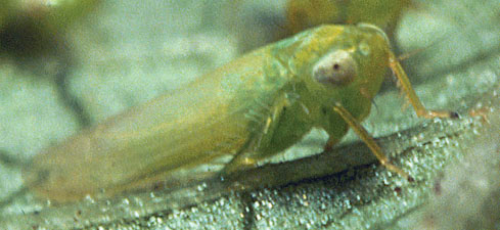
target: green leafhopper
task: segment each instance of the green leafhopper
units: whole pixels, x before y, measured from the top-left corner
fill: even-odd
[[[385,76],[387,66],[392,69],[418,116],[430,118],[455,116],[455,113],[428,111],[420,102],[395,56],[391,51],[387,37],[380,29],[371,25],[361,24],[357,26],[345,26],[325,25],[302,32],[292,37],[256,50],[198,79],[187,86],[132,109],[43,152],[35,157],[29,168],[24,174],[25,182],[37,195],[59,202],[78,200],[88,195],[107,197],[127,191],[147,187],[160,182],[172,180],[190,180],[189,169],[201,165],[220,164],[221,159],[231,158],[224,163],[221,173],[228,174],[254,166],[261,160],[282,152],[300,140],[313,127],[322,128],[330,135],[326,148],[334,146],[351,127],[370,148],[384,166],[405,177],[409,177],[404,171],[391,164],[380,149],[360,123],[369,114],[372,102]]]

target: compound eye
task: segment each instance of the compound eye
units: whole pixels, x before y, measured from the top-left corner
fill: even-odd
[[[357,75],[357,64],[349,52],[343,50],[339,50],[329,54],[321,59],[313,68],[313,76],[315,80],[323,84],[335,86],[341,86],[346,85],[353,81]]]

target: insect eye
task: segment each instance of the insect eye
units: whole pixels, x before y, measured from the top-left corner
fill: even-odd
[[[329,54],[321,59],[313,68],[313,76],[315,80],[323,84],[335,86],[339,86],[346,85],[354,80],[357,74],[357,65],[355,61],[349,53],[343,50],[339,50]]]

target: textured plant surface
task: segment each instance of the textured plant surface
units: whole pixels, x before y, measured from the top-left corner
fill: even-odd
[[[0,185],[2,204],[1,229],[56,228],[92,229],[100,226],[108,228],[207,228],[220,229],[235,228],[262,229],[266,228],[355,229],[492,229],[500,227],[500,149],[499,144],[500,112],[500,30],[498,26],[500,7],[496,1],[441,0],[421,2],[405,13],[395,33],[399,49],[404,53],[423,48],[404,63],[418,94],[426,106],[433,109],[445,109],[458,111],[461,119],[417,119],[411,107],[402,111],[404,100],[394,88],[385,89],[375,100],[371,115],[364,123],[393,161],[411,174],[416,180],[411,183],[379,166],[367,147],[351,134],[333,151],[312,155],[321,151],[325,136],[315,131],[308,138],[268,165],[244,173],[232,183],[215,178],[189,187],[143,192],[96,203],[90,199],[74,204],[56,207],[35,199],[29,192],[12,197],[23,186],[20,174],[22,165],[43,148],[77,132],[78,124],[75,117],[58,101],[53,84],[25,76],[30,74],[19,69],[6,59],[0,63],[0,147],[1,154]],[[226,26],[223,18],[230,10],[223,3],[208,1],[189,1],[161,3],[153,1],[139,5],[132,1],[117,3],[105,2],[94,16],[74,26],[68,38],[73,44],[78,61],[70,75],[70,89],[85,104],[95,123],[164,92],[176,88],[237,56],[237,34]],[[254,9],[257,15],[275,11],[268,4],[256,2],[246,10]],[[260,30],[249,26],[248,30]]]

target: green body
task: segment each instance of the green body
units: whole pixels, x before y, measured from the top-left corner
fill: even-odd
[[[360,122],[369,114],[372,100],[378,91],[385,74],[389,56],[390,48],[383,32],[371,26],[322,26],[302,33],[288,39],[256,50],[202,77],[182,89],[160,97],[150,102],[135,108],[38,155],[25,175],[26,183],[41,196],[62,202],[80,199],[88,194],[108,196],[128,190],[135,189],[161,182],[170,183],[185,183],[192,179],[198,179],[206,174],[193,173],[193,168],[221,164],[226,173],[252,166],[259,160],[279,153],[296,143],[313,127],[319,127],[327,131],[332,142],[340,140],[348,130],[348,126],[340,116],[333,111],[333,105],[340,103]],[[313,74],[313,68],[327,55],[340,50],[347,52],[357,65],[357,75],[348,83],[338,86],[326,85],[317,81]]]
[[[250,144],[247,150],[243,151],[240,157],[241,164],[232,162],[234,169],[241,168],[244,162],[250,162],[271,156],[284,150],[297,142],[314,127],[322,128],[329,134],[330,140],[337,142],[347,133],[348,127],[342,118],[332,110],[335,103],[340,103],[357,119],[361,121],[369,114],[373,98],[377,93],[386,73],[390,48],[387,40],[380,30],[350,26],[323,26],[301,33],[289,39],[279,42],[259,51],[261,55],[272,57],[269,61],[263,65],[266,81],[257,86],[251,85],[241,85],[241,90],[254,91],[254,95],[262,95],[260,99],[254,98],[245,92],[241,94],[242,99],[239,103],[249,103],[257,105],[256,99],[268,103],[266,108],[253,108],[249,105],[248,110],[263,115],[261,120],[249,123],[249,127],[258,127],[266,123],[266,118],[271,118],[272,122],[265,127],[252,130],[250,140],[258,144]],[[358,77],[348,85],[336,87],[329,87],[314,81],[312,74],[313,67],[323,56],[338,50],[349,50],[358,65]]]

